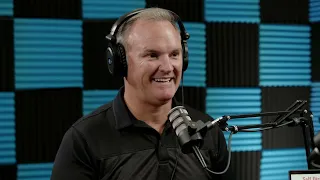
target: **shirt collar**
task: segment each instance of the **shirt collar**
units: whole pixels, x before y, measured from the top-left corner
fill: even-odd
[[[124,98],[124,87],[121,87],[118,93],[113,102],[113,108],[115,120],[115,125],[118,130],[129,126],[133,124],[134,117],[133,116],[130,112],[125,103]]]
[[[130,111],[125,103],[124,98],[124,87],[125,86],[121,87],[117,95],[113,101],[113,109],[115,120],[115,125],[117,130],[133,125],[136,120],[136,119]],[[172,107],[174,107],[180,104],[174,96],[172,103]]]

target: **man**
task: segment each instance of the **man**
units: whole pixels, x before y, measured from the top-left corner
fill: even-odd
[[[173,99],[179,86],[183,71],[183,50],[180,33],[173,16],[169,11],[158,8],[148,8],[129,19],[116,35],[117,39],[124,51],[119,53],[127,65],[127,71],[125,68],[124,85],[113,101],[102,106],[90,114],[85,116],[72,125],[65,135],[56,156],[52,173],[51,180],[95,180],[136,179],[178,179],[188,180],[221,179],[221,175],[210,174],[204,169],[193,153],[186,154],[181,152],[177,136],[168,119],[168,113],[174,107],[180,104]],[[226,168],[228,161],[228,153],[225,140],[222,131],[217,127],[213,127],[204,138],[204,144],[201,148],[201,152],[209,168],[214,171],[222,171]],[[211,117],[187,106],[190,117],[195,120],[212,121]],[[110,64],[115,63],[116,59],[109,58]]]

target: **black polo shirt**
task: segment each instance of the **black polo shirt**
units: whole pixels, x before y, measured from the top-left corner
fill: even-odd
[[[114,180],[118,179],[125,180],[130,179],[170,180],[173,174],[173,179],[182,180],[190,180],[223,179],[220,176],[209,174],[203,169],[200,163],[192,153],[188,154],[182,153],[179,147],[178,140],[168,120],[162,135],[145,123],[136,119],[129,111],[124,102],[123,95],[123,87],[113,101],[100,107],[90,114],[79,119],[65,134],[62,141],[55,160],[52,173],[51,180]],[[204,138],[204,145],[201,149],[202,154],[209,168],[216,171],[222,171],[227,166],[228,154],[226,147],[226,142],[222,132],[218,127],[213,127]],[[211,117],[192,108],[186,106],[188,113],[193,120],[199,120],[208,121],[213,119]]]

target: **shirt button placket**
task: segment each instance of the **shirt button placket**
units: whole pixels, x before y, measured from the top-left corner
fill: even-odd
[[[167,149],[163,144],[160,138],[157,150],[159,165],[158,170],[158,174],[157,179],[160,180],[170,180],[171,176],[172,168],[170,167],[169,158],[170,160],[169,155]]]

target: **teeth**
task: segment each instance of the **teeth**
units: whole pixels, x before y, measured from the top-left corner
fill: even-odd
[[[154,81],[159,82],[168,82],[172,79],[170,78],[156,78],[158,79],[154,79]]]

